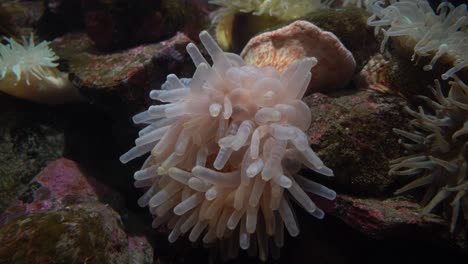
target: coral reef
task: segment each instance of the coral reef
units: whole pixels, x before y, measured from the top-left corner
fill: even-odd
[[[435,80],[435,88],[431,88],[436,101],[424,96],[419,96],[431,108],[427,112],[420,106],[416,112],[407,107],[405,109],[414,119],[410,121],[411,131],[397,129],[393,131],[404,138],[399,142],[412,154],[392,161],[389,173],[397,175],[407,175],[416,176],[418,178],[396,191],[396,195],[415,188],[428,185],[427,191],[423,200],[425,206],[421,214],[426,214],[432,211],[440,203],[444,200],[451,198],[452,211],[451,216],[450,231],[454,232],[459,214],[462,208],[463,200],[467,200],[468,182],[467,174],[468,122],[468,88],[460,79],[451,82],[451,87],[447,96],[443,94],[440,83]]]
[[[59,59],[54,52],[49,48],[49,42],[44,41],[35,46],[33,33],[28,40],[23,38],[23,45],[19,44],[12,38],[7,39],[8,43],[6,45],[0,44],[0,82],[2,91],[14,96],[42,103],[63,103],[80,100],[78,92],[68,80],[68,75],[57,70],[58,65],[55,61]]]
[[[352,54],[340,41],[333,33],[322,30],[308,21],[298,20],[286,26],[273,31],[263,33],[251,39],[242,51],[241,56],[247,63],[260,67],[271,66],[282,72],[290,65],[296,61],[305,57],[315,57],[318,61],[313,70],[314,73],[305,94],[309,94],[315,92],[331,92],[342,88],[347,85],[355,73],[356,63]]]
[[[465,4],[454,7],[450,2],[443,2],[437,7],[438,14],[435,13],[427,0],[418,1],[406,0],[396,0],[390,1],[390,5],[383,7],[383,1],[373,0],[368,3],[367,10],[373,14],[368,20],[368,25],[375,27],[375,34],[382,32],[384,36],[381,46],[382,53],[388,40],[391,36],[402,45],[412,48],[414,51],[412,58],[412,62],[418,57],[423,57],[432,56],[431,62],[424,66],[424,70],[431,70],[437,61],[449,61],[451,68],[441,75],[442,80],[447,80],[459,71],[468,66],[468,56],[466,50],[468,49],[467,36],[468,17],[467,8]]]
[[[334,199],[335,192],[296,173],[303,163],[312,170],[327,176],[333,176],[333,171],[327,168],[309,146],[309,141],[304,132],[310,125],[310,110],[301,100],[311,77],[310,69],[318,62],[315,58],[305,58],[294,63],[281,73],[272,67],[259,68],[245,63],[238,55],[223,52],[207,32],[201,32],[200,39],[214,62],[213,67],[209,66],[195,45],[189,43],[187,50],[197,68],[191,80],[180,79],[170,74],[160,90],[153,90],[149,97],[169,104],[151,106],[148,110],[133,117],[134,123],[149,124],[139,132],[135,147],[120,157],[124,163],[151,151],[141,170],[135,173],[135,186],[150,188],[138,201],[140,206],[149,206],[150,212],[156,216],[153,222],[154,228],[166,223],[171,230],[168,241],[173,242],[180,236],[187,233],[190,241],[194,242],[202,238],[204,243],[211,243],[217,240],[230,238],[244,250],[256,245],[260,259],[267,260],[270,237],[277,247],[282,247],[284,240],[283,228],[295,237],[300,232],[285,190],[308,212],[318,218],[323,218],[324,214],[304,191],[310,192],[328,199]]]

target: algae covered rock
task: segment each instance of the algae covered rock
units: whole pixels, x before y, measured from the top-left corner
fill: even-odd
[[[46,168],[29,183],[25,191],[20,195],[10,205],[0,216],[0,226],[7,223],[20,216],[53,209],[62,209],[70,205],[79,203],[96,202],[101,201],[116,207],[121,208],[123,199],[109,188],[88,175],[76,162],[65,158],[61,158],[48,164]]]
[[[38,172],[50,162],[63,154],[65,142],[63,127],[59,126],[53,111],[45,107],[32,105],[4,94],[0,94],[0,205],[0,212],[4,210],[19,194],[25,190],[28,183]]]
[[[9,37],[13,37],[20,40],[22,35],[29,35],[38,24],[43,13],[45,8],[42,1],[0,1],[0,35]]]
[[[93,43],[84,33],[70,33],[54,40],[50,45],[61,59],[68,65],[72,81],[79,89],[82,94],[93,102],[107,109],[112,109],[111,114],[115,116],[129,112],[136,112],[142,105],[146,107],[148,103],[148,94],[151,89],[150,86],[161,84],[168,72],[182,72],[188,69],[192,70],[193,66],[186,63],[181,63],[186,57],[185,46],[190,41],[184,34],[180,33],[169,39],[156,44],[145,44],[121,51],[110,53],[101,53],[94,48]]]
[[[431,214],[421,215],[422,208],[418,201],[408,197],[403,197],[377,198],[347,195],[338,195],[334,204],[324,208],[327,213],[339,219],[352,228],[372,239],[378,239],[373,241],[388,241],[392,244],[396,241],[412,241],[420,246],[424,243],[430,243],[426,246],[437,248],[441,256],[448,257],[447,250],[453,250],[454,256],[466,254],[468,248],[468,244],[466,238],[466,234],[461,233],[454,235],[447,232],[448,224],[446,220],[435,214]]]
[[[255,65],[259,67],[273,66],[280,72],[282,72],[295,61],[308,57],[316,58],[317,62],[311,71],[312,76],[305,93],[307,95],[314,92],[332,92],[343,88],[347,85],[354,75],[356,68],[356,63],[352,54],[339,40],[333,33],[321,29],[308,21],[298,20],[286,26],[270,32],[266,32],[252,38],[244,48],[241,54],[242,58],[249,64]]]
[[[380,94],[369,90],[357,90],[339,94],[325,95],[316,93],[303,99],[313,109],[311,126],[309,132],[313,148],[318,150],[318,154],[322,159],[335,173],[334,183],[339,186],[335,187],[342,192],[377,196],[387,195],[395,191],[391,188],[395,178],[388,175],[388,161],[398,157],[402,154],[403,149],[398,143],[398,136],[391,131],[393,127],[405,127],[407,122],[403,114],[402,108],[405,101],[399,97]]]
[[[332,9],[322,9],[318,11],[310,13],[303,18],[315,24],[315,25],[336,35],[344,45],[353,55],[356,61],[356,66],[357,70],[360,70],[371,56],[378,51],[378,46],[371,28],[367,26],[368,13],[364,9],[356,8]]]
[[[84,17],[84,22],[87,34],[93,41],[96,47],[101,50],[112,51],[127,48],[145,43],[150,43],[160,41],[168,38],[174,35],[178,31],[186,33],[191,36],[195,35],[209,24],[207,3],[202,1],[174,0],[151,1],[145,0],[118,0],[105,1],[101,0],[99,1],[81,1],[81,6]]]
[[[374,36],[373,31],[366,23],[368,15],[365,10],[357,8],[336,9],[328,8],[322,8],[315,11],[311,12],[299,19],[309,21],[323,30],[333,33],[353,55],[356,61],[356,67],[358,71],[363,67],[371,55],[378,51],[378,44]],[[294,21],[282,21],[266,15],[258,16],[250,14],[241,14],[234,16],[230,21],[224,21],[216,26],[216,35],[222,47],[236,52],[240,52],[250,39],[258,34],[280,28],[289,24]]]
[[[98,203],[88,203],[72,206],[57,210],[52,210],[20,217],[0,228],[0,263],[129,263],[127,236],[122,228],[122,224],[119,215],[109,207]]]

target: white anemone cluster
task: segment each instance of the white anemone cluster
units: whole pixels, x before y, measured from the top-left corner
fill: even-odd
[[[53,61],[58,60],[58,56],[48,47],[49,42],[44,41],[35,46],[33,34],[31,34],[29,40],[23,39],[24,46],[20,44],[11,38],[6,38],[7,44],[5,45],[0,44],[0,80],[4,78],[8,74],[14,74],[18,83],[23,78],[27,85],[29,85],[31,77],[38,79],[36,80],[48,79],[51,75],[55,76],[51,69],[54,69],[59,65]]]
[[[23,46],[11,38],[5,38],[6,44],[0,44],[0,91],[4,92],[13,96],[41,103],[54,104],[59,104],[68,102],[79,101],[82,99],[77,90],[71,83],[68,78],[68,74],[61,72],[57,69],[58,63],[55,63],[59,58],[49,46],[49,42],[43,41],[36,45],[32,32],[28,40],[23,37]]]
[[[140,131],[136,146],[120,157],[123,164],[150,151],[151,153],[140,170],[135,173],[135,186],[149,188],[138,202],[140,206],[148,206],[154,217],[153,228],[165,224],[170,228],[169,241],[174,242],[180,236],[187,234],[190,241],[202,240],[205,244],[227,239],[234,245],[234,252],[240,248],[257,250],[261,260],[268,257],[268,247],[283,247],[285,227],[291,236],[298,236],[299,228],[289,201],[294,200],[309,213],[318,218],[323,218],[324,212],[316,206],[306,191],[333,201],[337,193],[321,185],[297,174],[303,164],[321,174],[332,177],[333,171],[327,168],[310,147],[308,137],[305,133],[311,122],[310,108],[301,100],[311,78],[311,69],[318,61],[314,58],[305,58],[292,64],[282,74],[272,67],[261,68],[246,64],[239,55],[223,52],[207,32],[202,32],[199,38],[214,62],[211,67],[194,44],[188,44],[187,50],[197,68],[192,79],[188,80],[169,75],[161,90],[152,90],[150,98],[169,104],[151,105],[148,110],[133,116],[134,123],[149,125]]]
[[[455,7],[451,3],[444,1],[437,7],[437,15],[426,0],[390,0],[390,5],[384,7],[385,1],[379,0],[370,0],[367,6],[367,10],[373,15],[368,19],[368,25],[375,27],[375,34],[382,32],[384,36],[381,46],[382,53],[389,37],[408,37],[415,42],[413,60],[418,56],[432,56],[430,63],[424,66],[424,70],[431,70],[436,62],[444,55],[448,55],[453,62],[453,67],[442,75],[442,80],[447,80],[460,70],[468,66],[468,15],[466,3]]]

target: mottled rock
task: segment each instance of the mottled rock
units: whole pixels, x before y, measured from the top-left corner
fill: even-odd
[[[356,68],[356,64],[352,54],[338,39],[334,34],[323,30],[311,23],[303,20],[298,20],[286,26],[270,32],[263,33],[251,39],[247,44],[241,54],[241,55],[248,64],[253,64],[261,67],[268,66],[273,66],[281,72],[294,62],[305,57],[315,57],[318,61],[316,65],[312,68],[312,78],[309,84],[306,94],[317,92],[332,92],[344,87],[350,81],[354,74]]]
[[[87,202],[95,202],[99,200],[116,206],[122,199],[107,187],[98,182],[93,178],[85,175],[81,168],[73,161],[64,158],[60,158],[50,164],[38,175],[30,182],[26,191],[20,196],[18,200],[12,203],[0,217],[0,226],[21,215],[29,214],[52,209],[60,209],[73,204]]]
[[[86,1],[81,1],[84,15],[84,19],[86,31],[97,47],[101,50],[114,50],[127,48],[144,43],[156,42],[174,35],[178,31],[184,32],[191,36],[205,28],[209,24],[207,3],[202,1],[172,0],[155,1],[141,0],[97,1]]]
[[[329,31],[336,35],[344,45],[354,56],[356,63],[356,69],[359,71],[366,63],[369,58],[378,51],[378,44],[374,36],[373,29],[367,26],[367,19],[369,15],[364,9],[359,8],[347,7],[349,8],[341,9],[325,8],[308,14],[303,18],[306,20],[313,23],[324,30]]]
[[[449,224],[446,220],[434,214],[421,215],[422,208],[420,204],[411,199],[399,196],[383,199],[367,198],[344,195],[338,195],[334,203],[322,208],[331,216],[336,217],[354,229],[367,236],[376,239],[389,241],[406,239],[410,236],[412,240],[419,241],[431,241],[435,245],[442,248],[449,247],[455,249],[466,251],[468,247],[466,239],[466,234],[462,233],[455,235],[451,235],[448,230]]]
[[[312,121],[309,130],[312,147],[327,166],[334,171],[335,176],[332,180],[339,192],[379,196],[392,194],[395,190],[392,186],[396,177],[388,175],[389,166],[387,161],[400,157],[404,150],[398,143],[398,136],[392,132],[393,127],[405,128],[408,122],[401,108],[406,104],[402,98],[383,94],[369,90],[357,90],[328,96],[316,93],[303,99],[311,107]]]
[[[0,95],[0,203],[0,213],[21,193],[25,190],[28,183],[38,172],[50,162],[61,156],[64,152],[65,140],[63,127],[57,124],[57,120],[52,111],[48,107],[37,106],[9,96],[2,93]]]
[[[376,238],[391,238],[407,236],[409,231],[416,232],[422,232],[424,228],[426,232],[430,230],[437,230],[442,234],[446,228],[446,221],[435,215],[420,216],[421,207],[418,203],[402,197],[395,197],[382,200],[371,198],[361,198],[345,195],[339,195],[334,203],[332,207],[327,208],[328,213],[340,219],[353,228],[369,236]]]
[[[112,187],[124,191],[130,189],[132,179],[128,177],[130,169],[123,165],[117,160],[121,150],[117,150],[117,145],[112,136],[112,124],[108,115],[94,105],[82,104],[51,106],[35,104],[0,93],[0,155],[0,212],[4,210],[12,201],[16,200],[27,190],[28,184],[41,170],[51,162],[63,156],[76,161],[85,169],[87,174],[92,176]]]
[[[43,37],[50,40],[71,31],[83,30],[84,26],[84,22],[83,13],[81,7],[81,0],[49,0],[40,2],[45,7],[45,11],[38,23],[37,32]]]
[[[136,109],[141,109],[149,104],[148,94],[152,85],[158,88],[168,74],[173,72],[182,73],[188,69],[193,72],[193,66],[179,62],[186,60],[185,46],[191,41],[183,34],[178,34],[168,40],[155,44],[140,45],[130,49],[112,53],[100,53],[93,48],[93,42],[83,33],[72,33],[56,39],[50,44],[57,54],[61,58],[68,64],[72,82],[79,87],[81,93],[95,103],[111,109],[110,113],[116,116],[122,116],[121,113],[136,112]],[[129,106],[134,108],[128,109]]]
[[[0,230],[0,263],[129,263],[127,236],[124,231],[119,215],[108,206],[97,203],[85,203],[79,205],[75,205],[56,210],[51,210],[23,216],[18,218],[4,226]]]
[[[312,12],[301,18],[310,22],[324,30],[331,32],[338,37],[343,44],[353,55],[356,62],[356,69],[359,71],[366,63],[369,57],[378,51],[379,46],[374,36],[373,29],[367,26],[368,13],[364,9],[356,8],[336,9],[330,8],[323,8],[316,11]],[[285,22],[275,19],[270,16],[257,16],[250,14],[238,14],[228,21],[224,21],[225,25],[216,25],[217,37],[224,43],[226,47],[232,47],[233,52],[240,52],[242,49],[251,38],[260,33],[270,31],[286,25]]]
[[[149,243],[148,239],[142,235],[136,235],[132,236],[128,236],[128,248],[130,260],[129,258],[129,264],[149,264],[153,263],[153,249]]]
[[[0,1],[0,35],[4,35],[10,37],[14,37],[19,39],[23,36],[28,36],[34,29],[37,25],[45,9],[43,3],[40,1]]]

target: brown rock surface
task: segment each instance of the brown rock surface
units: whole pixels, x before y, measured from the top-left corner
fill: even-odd
[[[312,77],[306,94],[317,92],[330,92],[335,91],[346,86],[353,76],[356,68],[356,64],[352,54],[339,40],[333,33],[322,30],[310,22],[299,20],[286,26],[270,32],[263,33],[251,39],[242,51],[241,55],[248,64],[253,64],[259,66],[274,66],[280,71],[284,70],[292,63],[304,57],[314,57],[319,61],[312,69]]]

